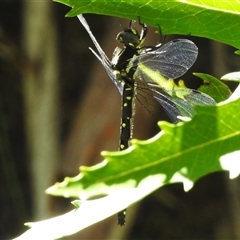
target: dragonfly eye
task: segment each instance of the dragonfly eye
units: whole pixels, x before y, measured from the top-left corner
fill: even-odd
[[[126,28],[126,29],[118,34],[116,38],[117,42],[118,41],[125,46],[129,46],[135,48],[139,46],[140,42],[140,36],[138,32],[135,29],[131,28]]]

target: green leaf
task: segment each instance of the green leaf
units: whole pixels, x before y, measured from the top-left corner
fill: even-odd
[[[240,55],[240,50],[236,50],[235,53],[235,54]]]
[[[240,112],[235,110],[240,108],[240,99],[220,106],[196,107],[197,114],[188,122],[175,125],[165,122],[160,122],[159,125],[163,131],[152,139],[145,141],[132,140],[132,146],[128,150],[120,152],[103,152],[102,154],[106,159],[101,163],[92,167],[81,167],[81,173],[77,176],[73,178],[66,178],[62,183],[58,183],[46,191],[50,194],[60,196],[79,197],[85,199],[104,194],[109,194],[124,188],[133,188],[137,187],[140,181],[150,175],[161,174],[165,175],[165,180],[159,183],[159,187],[172,182],[179,182],[179,179],[176,180],[175,176],[182,176],[182,181],[186,190],[190,188],[197,179],[209,173],[223,169],[219,161],[220,157],[223,155],[240,149],[240,126],[239,122],[240,116]]]
[[[165,35],[172,34],[190,35],[204,37],[225,43],[238,48],[240,47],[240,2],[233,0],[225,1],[201,0],[203,1],[193,0],[184,1],[180,0],[158,1],[136,0],[132,1],[126,0],[110,0],[106,1],[98,0],[86,0],[82,1],[76,0],[56,0],[59,2],[71,7],[73,9],[66,15],[72,17],[84,13],[93,13],[138,20],[138,16],[140,16],[141,21],[155,27],[161,26],[161,30]]]
[[[35,239],[40,236],[43,239],[53,239],[72,234],[97,222],[114,214],[145,197],[160,187],[170,183],[182,182],[185,190],[189,190],[197,179],[209,173],[222,170],[226,170],[230,172],[230,177],[233,178],[238,176],[240,172],[239,164],[240,158],[240,123],[239,125],[240,112],[235,110],[240,108],[240,89],[237,91],[238,99],[228,103],[220,103],[219,106],[200,106],[195,109],[197,113],[191,121],[175,125],[164,122],[158,123],[163,130],[158,135],[151,139],[146,141],[142,141],[134,140],[132,147],[125,151],[119,152],[104,152],[103,154],[106,158],[103,162],[92,167],[81,167],[81,173],[74,178],[65,178],[64,182],[56,184],[47,190],[49,194],[62,196],[86,198],[107,194],[109,195],[96,200],[76,201],[73,202],[77,209],[61,216],[43,221],[34,223],[26,223],[31,228],[17,239]]]
[[[228,86],[223,83],[218,79],[208,74],[198,73],[194,73],[194,75],[202,79],[204,83],[198,90],[207,94],[213,98],[216,102],[220,102],[225,100],[230,97],[231,93],[230,88],[229,90]]]

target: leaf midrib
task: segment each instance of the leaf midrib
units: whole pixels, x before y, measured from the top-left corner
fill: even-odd
[[[232,138],[240,134],[240,131],[236,131],[236,132],[208,141],[186,149],[180,152],[175,153],[170,156],[164,157],[159,160],[154,161],[143,165],[134,167],[129,170],[125,171],[113,176],[109,176],[106,178],[98,179],[97,183],[102,182],[106,182],[111,181],[115,179],[129,175],[135,172],[135,173],[139,171],[145,170],[149,168],[151,168],[160,164],[167,161],[174,160],[176,161],[181,155],[187,154],[191,152],[196,152],[196,150],[208,147],[212,145],[230,138]]]

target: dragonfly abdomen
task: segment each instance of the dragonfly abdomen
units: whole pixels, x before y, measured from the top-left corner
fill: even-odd
[[[132,136],[132,119],[134,112],[134,83],[133,81],[129,81],[129,82],[124,84],[122,100],[122,112],[121,125],[120,138],[119,149],[120,151],[128,148],[129,146],[129,142]]]

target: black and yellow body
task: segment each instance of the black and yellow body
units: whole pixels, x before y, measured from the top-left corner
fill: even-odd
[[[142,27],[141,33],[139,34],[136,29],[132,28],[132,21],[130,21],[130,25],[117,35],[117,40],[125,46],[121,49],[117,48],[114,53],[112,63],[112,67],[115,71],[115,74],[123,86],[122,101],[122,111],[121,128],[119,148],[120,151],[129,148],[129,141],[131,137],[132,133],[132,117],[134,113],[134,104],[133,102],[135,86],[135,78],[134,74],[136,70],[136,65],[133,66],[132,62],[134,58],[139,55],[141,50],[140,47],[144,41],[147,33],[147,27],[145,24],[139,23]]]
[[[98,52],[97,54],[91,47],[90,49],[104,67],[110,79],[117,88],[122,98],[122,111],[121,126],[119,148],[120,151],[127,149],[129,147],[133,128],[132,120],[134,112],[134,100],[135,96],[143,106],[151,112],[153,112],[154,103],[159,103],[169,116],[173,122],[179,122],[179,116],[192,117],[195,113],[193,105],[214,105],[215,101],[210,96],[195,90],[186,88],[184,85],[178,86],[172,81],[184,75],[193,64],[197,58],[198,52],[198,48],[192,41],[185,39],[176,39],[165,44],[159,44],[155,46],[142,46],[147,33],[147,28],[146,24],[139,23],[142,28],[140,34],[133,27],[133,21],[130,21],[130,25],[117,35],[117,40],[124,46],[121,48],[117,47],[114,52],[112,60],[110,61],[98,43],[91,31],[86,21],[82,15],[77,16],[85,28],[93,42]],[[125,225],[125,220],[126,210],[118,212],[118,225]]]
[[[136,69],[136,64],[132,64],[133,59],[140,54],[141,49],[139,48],[144,41],[147,33],[147,27],[145,24],[139,23],[142,27],[140,35],[132,26],[132,21],[130,21],[129,28],[125,28],[123,31],[118,34],[116,39],[125,46],[121,49],[117,48],[114,53],[112,63],[112,67],[115,71],[117,78],[123,86],[122,101],[122,114],[120,131],[120,135],[119,150],[121,151],[128,148],[130,140],[132,136],[132,119],[134,112],[134,105],[135,85],[134,76]],[[125,210],[118,213],[118,225],[124,225],[125,223],[126,210]]]

